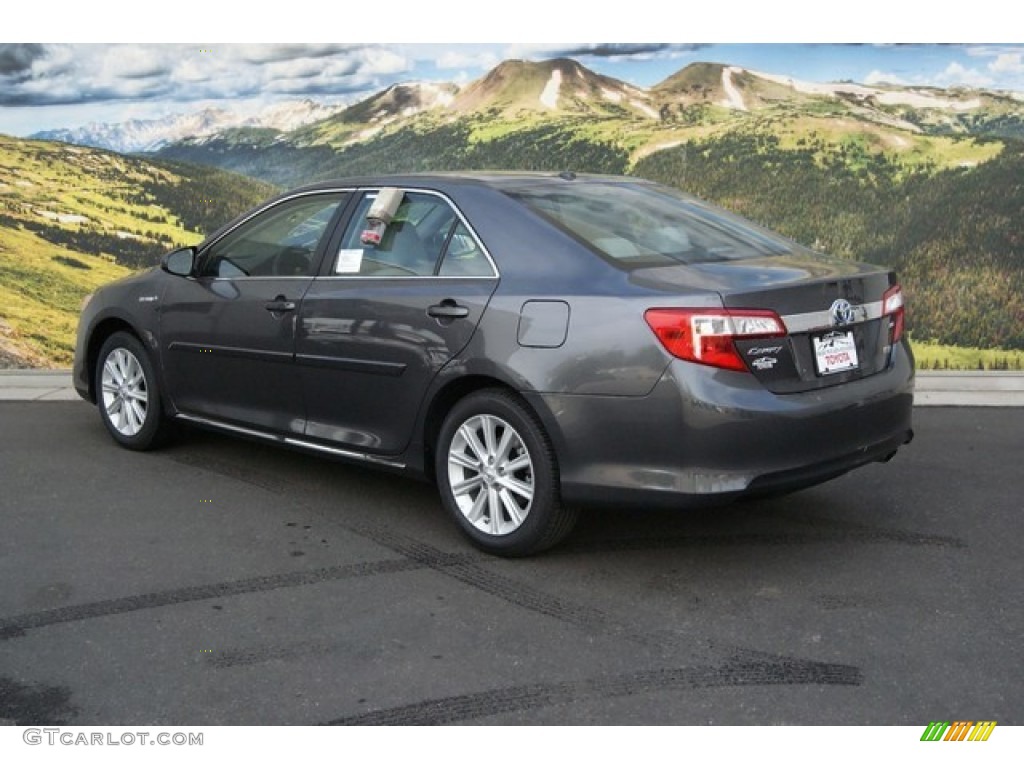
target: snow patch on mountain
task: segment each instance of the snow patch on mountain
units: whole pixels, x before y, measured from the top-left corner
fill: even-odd
[[[950,109],[957,111],[967,111],[979,108],[982,104],[978,98],[961,101],[940,97],[930,94],[912,91],[888,91],[879,93],[877,98],[880,103],[888,105],[906,105],[915,108]]]
[[[41,209],[35,209],[35,213],[40,216],[49,220],[64,224],[71,223],[81,224],[89,221],[88,217],[78,214],[62,213]]]
[[[748,111],[741,92],[736,88],[732,81],[732,75],[744,72],[741,68],[733,66],[728,66],[722,68],[722,86],[727,98],[721,105],[741,111]]]
[[[875,97],[879,103],[891,106],[896,105],[905,105],[914,108],[947,109],[957,111],[967,111],[979,108],[982,102],[978,99],[958,100],[916,90],[904,89],[893,90],[844,82],[840,83],[818,83],[793,79],[788,77],[750,70],[751,74],[768,81],[791,87],[799,92],[815,95],[837,96],[841,94],[851,94],[862,98]]]
[[[211,108],[192,113],[176,114],[154,119],[135,119],[120,123],[90,123],[79,128],[42,131],[34,134],[31,138],[59,141],[121,152],[145,152],[154,151],[167,144],[186,139],[208,137],[228,129],[242,127],[267,128],[281,132],[289,131],[311,122],[328,118],[345,107],[338,105],[324,105],[308,100],[276,103],[253,115],[221,109]]]
[[[649,105],[636,99],[630,100],[630,104],[641,111],[649,117],[653,119],[659,119],[659,113]]]
[[[864,97],[872,96],[882,92],[878,89],[851,83],[823,83],[799,80],[786,76],[751,70],[747,70],[756,77],[785,86],[790,87],[799,92],[814,95],[836,96],[839,92]]]
[[[541,104],[546,107],[554,110],[557,106],[557,102],[562,80],[562,73],[560,69],[556,68],[552,71],[550,78],[546,84],[539,98]]]

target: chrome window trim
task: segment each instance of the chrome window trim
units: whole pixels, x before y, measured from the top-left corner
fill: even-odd
[[[260,280],[272,280],[276,281],[287,280],[304,280],[309,281],[315,278],[311,275],[301,276],[283,276],[263,275],[249,276],[243,275],[235,277],[209,276],[203,276],[197,279],[216,281],[226,281],[249,280],[253,281]]]

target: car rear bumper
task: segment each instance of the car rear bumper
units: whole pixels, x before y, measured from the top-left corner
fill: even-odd
[[[902,344],[885,372],[845,384],[798,394],[777,395],[766,390],[750,375],[674,361],[647,397],[605,397],[557,394],[527,394],[545,423],[558,452],[563,499],[571,503],[640,503],[687,507],[726,502],[744,496],[797,489],[828,480],[864,464],[888,459],[901,445],[912,440],[913,363]]]

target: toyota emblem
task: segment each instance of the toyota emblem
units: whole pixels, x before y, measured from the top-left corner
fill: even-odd
[[[832,303],[830,310],[830,314],[833,326],[844,326],[853,324],[856,319],[856,313],[852,304],[845,299],[838,299]]]

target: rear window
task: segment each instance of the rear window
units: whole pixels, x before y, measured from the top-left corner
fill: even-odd
[[[688,264],[754,258],[792,252],[793,244],[734,215],[666,187],[642,184],[588,182],[582,181],[507,189],[508,194],[605,257],[626,266],[652,266],[680,263]]]

